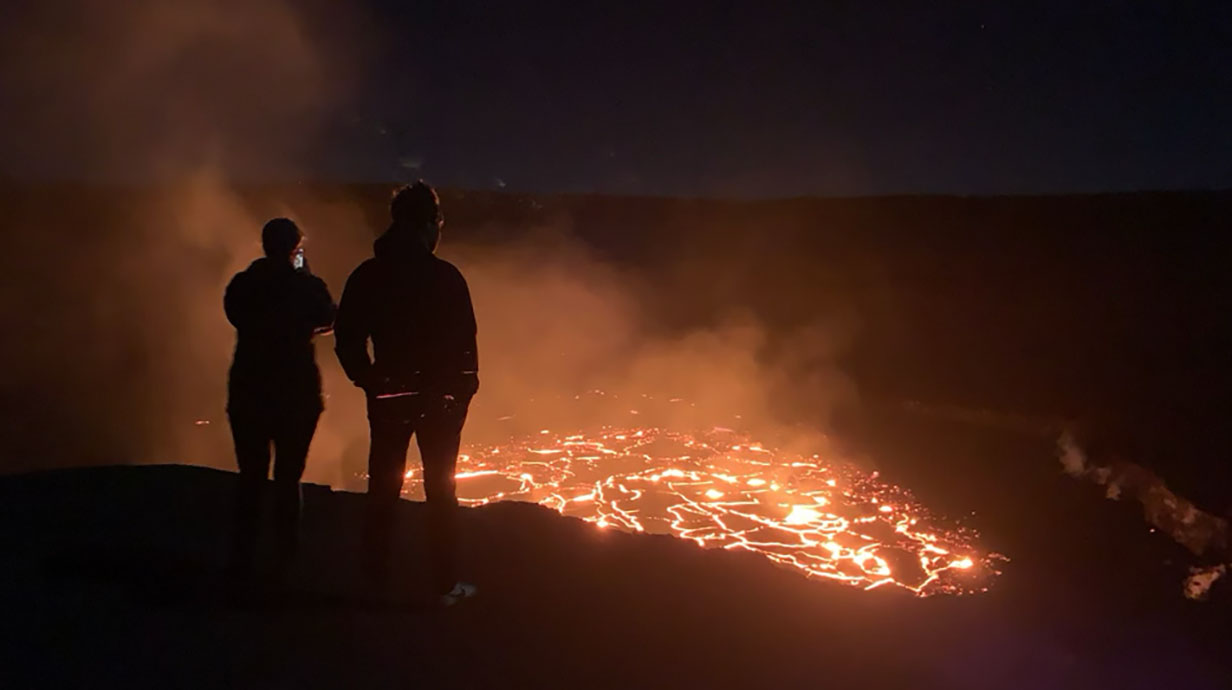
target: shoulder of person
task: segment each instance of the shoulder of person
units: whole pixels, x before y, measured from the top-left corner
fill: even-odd
[[[306,273],[302,274],[301,290],[305,296],[314,301],[319,301],[323,299],[327,299],[333,302],[333,297],[326,282],[320,277],[313,274]]]
[[[439,274],[445,276],[451,280],[456,280],[465,283],[464,277],[461,271],[452,263],[444,259],[437,257],[433,257]]]
[[[251,276],[247,269],[234,274],[228,283],[226,290],[231,291],[237,289],[243,289],[247,284],[251,282]]]
[[[314,274],[297,272],[297,274],[305,285],[311,288],[316,289],[327,288],[327,285],[323,278]]]
[[[370,257],[358,265],[350,274],[347,280],[348,285],[353,282],[366,280],[377,271],[379,267],[374,257]]]

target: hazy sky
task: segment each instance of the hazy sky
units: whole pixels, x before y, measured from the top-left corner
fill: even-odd
[[[1232,4],[1101,0],[891,2],[515,2],[363,0],[352,23],[340,23],[321,0],[276,0],[297,15],[296,26],[328,65],[343,58],[352,67],[345,93],[313,107],[323,121],[289,153],[270,154],[259,167],[238,158],[227,163],[237,177],[385,180],[422,176],[443,184],[523,190],[750,196],[893,193],[1016,193],[1232,186]],[[37,140],[2,150],[9,175],[33,169],[50,174]]]

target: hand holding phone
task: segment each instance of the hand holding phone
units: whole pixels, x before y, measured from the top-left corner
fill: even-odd
[[[305,269],[306,263],[304,248],[297,248],[292,259],[293,267],[297,270],[301,270]]]

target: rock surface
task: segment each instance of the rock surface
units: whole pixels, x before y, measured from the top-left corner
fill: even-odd
[[[434,610],[419,597],[422,505],[405,501],[398,510],[405,538],[399,566],[405,588],[398,601],[375,602],[361,589],[354,565],[362,496],[306,486],[305,549],[293,594],[276,606],[243,609],[227,606],[220,585],[232,474],[180,465],[68,470],[0,478],[0,543],[7,557],[0,593],[5,610],[0,685],[7,688],[134,687],[773,687],[946,687],[950,688],[1125,687],[1227,687],[1229,666],[1210,637],[1228,629],[1176,592],[1128,603],[1107,582],[1031,578],[1036,553],[1018,553],[993,591],[983,595],[916,599],[894,592],[866,592],[802,578],[748,554],[705,551],[681,540],[606,531],[529,504],[496,504],[463,512],[464,562],[481,591],[479,598],[447,611]],[[1110,581],[1134,575],[1112,570],[1103,575]],[[1059,549],[1080,548],[1058,534]]]

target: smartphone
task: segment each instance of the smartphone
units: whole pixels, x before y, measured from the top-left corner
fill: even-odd
[[[303,248],[300,248],[295,251],[293,258],[293,265],[296,270],[300,270],[304,268],[305,262],[305,254]]]

